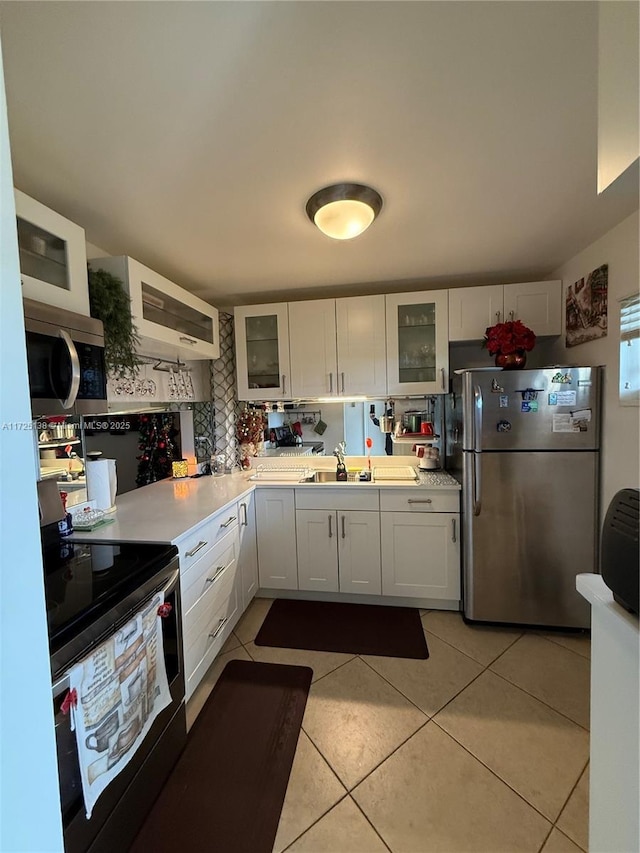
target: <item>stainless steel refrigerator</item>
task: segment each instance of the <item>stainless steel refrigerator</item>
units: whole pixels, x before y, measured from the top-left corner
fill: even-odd
[[[597,571],[601,367],[565,367],[528,370],[479,369],[460,371],[454,375],[447,417],[447,467],[462,483],[463,608],[465,619],[471,621],[576,628],[590,627],[589,604],[575,591],[576,574]]]

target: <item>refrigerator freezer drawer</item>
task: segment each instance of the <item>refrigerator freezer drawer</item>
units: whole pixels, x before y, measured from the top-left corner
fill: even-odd
[[[470,620],[561,627],[588,628],[590,624],[589,605],[575,590],[575,575],[597,571],[598,513],[597,493],[598,452],[487,452],[480,454],[464,453],[463,598],[465,617]],[[474,463],[481,466],[481,512],[474,516],[472,504]]]

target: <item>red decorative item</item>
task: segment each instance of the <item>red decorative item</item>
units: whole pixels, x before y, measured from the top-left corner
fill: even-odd
[[[508,369],[515,369],[524,367],[526,363],[526,352],[534,348],[536,337],[533,331],[524,325],[520,320],[496,324],[486,329],[483,344],[492,356],[496,356],[496,365]]]
[[[77,707],[77,692],[75,688],[66,693],[64,700],[61,704],[60,709],[63,714],[68,714],[72,706],[73,708]]]
[[[170,603],[165,602],[161,605],[158,608],[157,614],[162,618],[167,618],[171,612],[173,608]]]

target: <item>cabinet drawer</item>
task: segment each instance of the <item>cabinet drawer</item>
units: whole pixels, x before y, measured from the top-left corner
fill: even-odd
[[[381,490],[380,501],[380,511],[430,512],[459,512],[459,492],[446,492],[422,490]]]
[[[238,537],[234,531],[225,535],[222,540],[203,556],[189,567],[186,572],[181,572],[181,585],[182,607],[183,613],[187,614],[190,610],[203,595],[222,581],[226,570],[237,558]]]
[[[230,531],[236,529],[238,525],[237,510],[235,504],[227,510],[215,516],[192,530],[176,543],[179,551],[181,571],[184,573],[192,564],[199,560]]]
[[[359,486],[354,488],[334,488],[321,485],[295,489],[295,499],[296,509],[343,510],[366,510],[379,511],[379,494],[380,490],[368,485]]]
[[[220,651],[231,631],[238,611],[238,590],[235,585],[230,594],[219,606],[202,625],[202,630],[191,645],[185,649],[185,669],[188,699],[211,664]]]
[[[188,678],[197,663],[217,637],[210,636],[216,633],[220,623],[223,618],[233,612],[237,606],[236,565],[235,561],[222,573],[219,585],[215,585],[201,597],[191,611],[183,617],[184,631],[184,647],[186,674]],[[194,666],[189,666],[188,661],[192,662]]]

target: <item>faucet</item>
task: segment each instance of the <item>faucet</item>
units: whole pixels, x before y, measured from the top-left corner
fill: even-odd
[[[344,466],[344,460],[346,449],[346,441],[341,441],[334,450],[333,453],[338,459],[338,464]]]

